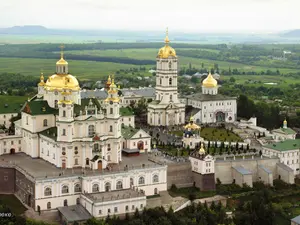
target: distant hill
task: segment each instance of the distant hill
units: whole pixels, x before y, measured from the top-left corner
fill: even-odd
[[[0,33],[3,34],[45,34],[49,33],[49,31],[46,27],[40,26],[13,26],[15,27],[4,28],[0,28]]]
[[[295,29],[297,30],[293,30],[285,33],[281,36],[288,37],[300,37],[300,29]]]

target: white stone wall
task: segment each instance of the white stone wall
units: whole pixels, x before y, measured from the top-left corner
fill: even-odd
[[[10,124],[11,124],[10,120],[13,116],[14,117],[18,115],[18,113],[3,113],[5,114],[0,114],[0,125],[3,125],[7,128],[9,128]]]
[[[29,114],[22,112],[21,115],[22,127],[32,133],[36,133],[55,126],[55,116],[51,114],[49,115],[39,115],[33,116]],[[47,120],[47,126],[44,126],[44,120]]]
[[[146,198],[145,196],[141,197],[136,197],[128,199],[122,199],[113,201],[101,202],[97,202],[93,204],[93,202],[89,199],[83,195],[82,194],[80,201],[80,202],[84,208],[85,207],[90,214],[94,217],[105,217],[108,215],[112,216],[115,215],[120,215],[128,213],[134,213],[137,208],[140,211],[142,211],[146,205]],[[126,210],[126,207],[128,207],[128,210]]]
[[[280,158],[280,162],[288,166],[292,169],[293,169],[295,175],[299,174],[300,162],[300,150],[298,149],[286,151],[279,151],[263,147],[263,149],[262,151],[264,156],[275,156]]]
[[[135,126],[135,119],[134,115],[130,116],[122,116],[121,119],[121,124],[124,124],[124,126],[130,126],[134,128]]]
[[[23,150],[22,141],[22,137],[20,136],[12,135],[10,136],[6,136],[0,137],[0,155],[5,154],[10,154],[10,150],[13,149],[15,149],[15,153],[22,152]]]

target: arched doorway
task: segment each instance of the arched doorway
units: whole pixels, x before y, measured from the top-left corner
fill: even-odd
[[[109,182],[108,181],[105,185],[105,191],[108,192],[111,190],[111,183]]]
[[[98,170],[102,170],[102,160],[99,160],[98,163]]]
[[[225,122],[225,113],[224,113],[220,111],[216,113],[216,122]]]
[[[64,159],[62,159],[62,169],[65,169],[66,167],[66,160]]]
[[[39,204],[37,207],[37,211],[40,212],[41,210]]]
[[[143,150],[144,148],[144,142],[143,141],[139,141],[137,144],[137,146],[139,150]]]
[[[154,195],[157,195],[158,193],[158,189],[156,187],[154,190]]]
[[[15,149],[13,148],[10,149],[10,154],[15,154]]]
[[[78,197],[76,200],[76,204],[79,205],[80,203],[80,199]]]
[[[89,165],[89,158],[86,158],[86,165]]]
[[[64,206],[68,206],[68,203],[66,198],[64,201]]]

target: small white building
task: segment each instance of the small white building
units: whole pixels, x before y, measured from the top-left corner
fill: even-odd
[[[288,121],[284,120],[283,125],[284,126],[278,129],[272,130],[273,137],[275,141],[279,141],[291,139],[294,140],[296,137],[296,132],[287,126],[287,122]]]
[[[295,139],[297,140],[286,140],[266,145],[263,146],[263,152],[262,150],[263,155],[268,156],[274,156],[279,157],[281,163],[282,163],[289,167],[293,170],[295,175],[299,174],[300,160],[300,139]]]

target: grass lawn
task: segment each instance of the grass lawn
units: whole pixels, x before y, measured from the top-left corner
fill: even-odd
[[[20,201],[13,195],[1,195],[0,193],[0,202],[5,205],[6,205],[11,209],[14,214],[18,215],[22,214],[26,211],[26,207],[24,207]]]
[[[232,132],[224,128],[220,128],[204,127],[206,128],[202,128],[201,131],[200,136],[209,141],[226,141],[233,142],[242,141],[242,140],[239,136]]]
[[[196,199],[203,198],[211,197],[217,194],[216,193],[215,191],[199,191],[201,190],[195,187],[188,187],[186,188],[173,188],[169,189],[169,194],[173,197],[181,196],[187,198],[192,194],[194,195]]]

